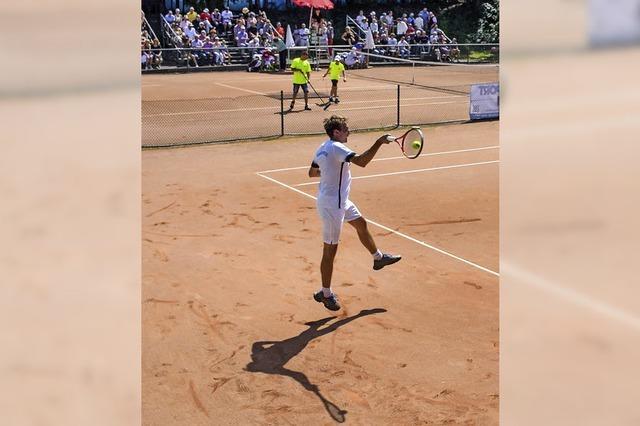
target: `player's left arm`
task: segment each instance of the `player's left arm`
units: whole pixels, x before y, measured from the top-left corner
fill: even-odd
[[[315,177],[320,177],[321,173],[319,166],[314,162],[313,161],[308,171],[308,176],[312,178]]]

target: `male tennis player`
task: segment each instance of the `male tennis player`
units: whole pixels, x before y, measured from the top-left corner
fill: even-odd
[[[308,173],[309,177],[320,177],[317,205],[318,213],[323,223],[323,254],[320,267],[322,283],[322,289],[313,295],[314,299],[330,310],[335,311],[340,309],[339,301],[330,288],[334,261],[344,220],[355,228],[361,242],[373,256],[373,269],[378,270],[399,261],[402,257],[383,253],[378,249],[367,227],[366,221],[353,202],[349,201],[351,178],[350,167],[351,163],[364,167],[373,159],[381,145],[389,143],[386,134],[377,139],[368,150],[361,154],[357,154],[344,145],[350,135],[346,117],[334,115],[324,121],[324,127],[329,138],[317,150]]]
[[[333,102],[337,104],[340,102],[338,96],[337,92],[338,86],[338,81],[342,73],[343,82],[346,82],[346,78],[345,67],[341,62],[341,57],[338,55],[336,55],[333,62],[330,63],[328,68],[323,77],[324,79],[329,73],[332,85],[330,93],[329,102]]]
[[[289,109],[289,111],[293,110],[299,89],[302,88],[304,95],[305,106],[304,110],[312,110],[308,105],[308,82],[310,79],[311,67],[308,61],[308,52],[303,51],[300,57],[293,60],[291,65],[291,69],[293,72],[293,94],[291,103]]]

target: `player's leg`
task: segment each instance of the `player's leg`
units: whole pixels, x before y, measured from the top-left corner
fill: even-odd
[[[330,291],[333,268],[334,260],[337,252],[338,244],[330,244],[324,243],[323,248],[323,253],[320,267],[321,273],[322,285],[323,289],[328,289]],[[329,295],[325,291],[325,296]]]
[[[318,292],[314,293],[313,298],[318,302],[323,303],[326,308],[333,311],[339,310],[340,306],[337,297],[331,290],[331,284],[334,262],[337,251],[339,239],[344,218],[345,211],[341,209],[337,209],[318,207],[318,211],[323,223],[323,253],[320,268],[322,284],[322,288]]]
[[[337,80],[331,80],[332,85],[331,88],[330,93],[330,97],[329,101],[332,102],[334,101],[337,95]]]
[[[300,85],[294,83],[293,86],[292,98],[289,110],[292,110],[294,107],[296,99],[300,86]]]
[[[309,92],[308,88],[308,84],[303,84],[302,87],[304,95],[305,107],[304,109],[307,110],[311,110],[311,109],[308,105],[308,92]]]
[[[365,248],[373,255],[378,251],[376,244],[371,234],[368,229],[366,220],[361,216],[357,218],[347,222],[356,229],[360,241]]]
[[[367,223],[364,217],[362,217],[356,206],[348,199],[346,207],[345,220],[356,229],[360,241],[367,250],[372,254],[374,262],[373,269],[377,270],[381,269],[385,266],[398,262],[401,258],[401,256],[381,252],[378,248],[368,228]]]

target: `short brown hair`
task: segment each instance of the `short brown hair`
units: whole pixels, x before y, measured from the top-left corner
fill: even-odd
[[[333,134],[334,130],[340,130],[346,127],[347,123],[347,118],[342,116],[333,115],[329,118],[324,120],[324,127],[327,134],[330,138],[333,138]]]

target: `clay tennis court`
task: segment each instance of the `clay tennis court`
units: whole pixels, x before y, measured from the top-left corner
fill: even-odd
[[[323,79],[324,70],[312,72],[309,104],[314,111],[301,111],[304,104],[301,91],[294,112],[286,114],[282,124],[280,91],[284,92],[283,108],[287,110],[291,97],[291,73],[262,74],[242,72],[220,72],[177,74],[145,75],[142,79],[142,144],[147,147],[278,136],[296,134],[323,133],[322,118],[334,113],[350,116],[350,129],[393,128],[399,120],[404,125],[463,121],[469,119],[469,93],[471,84],[498,81],[498,65],[461,65],[450,66],[418,67],[377,67],[364,70],[348,70],[346,83],[339,82],[339,93],[342,102],[324,111],[315,104],[327,100],[331,84],[328,77]],[[400,83],[400,118],[398,114],[398,83]]]
[[[330,312],[310,297],[320,286],[321,224],[315,210],[316,185],[306,176],[308,164],[322,136],[294,137],[273,140],[143,151],[143,361],[143,424],[293,424],[326,425],[344,421],[349,424],[498,424],[498,303],[498,121],[425,127],[426,144],[422,156],[415,160],[403,159],[396,144],[385,145],[365,169],[354,166],[351,198],[370,222],[372,234],[382,249],[403,255],[401,263],[373,272],[371,255],[361,246],[353,229],[345,225],[333,275],[333,286],[344,307],[337,313]],[[382,132],[352,133],[348,145],[362,153]],[[323,114],[308,114],[321,122]],[[173,79],[190,76],[152,76]]]

